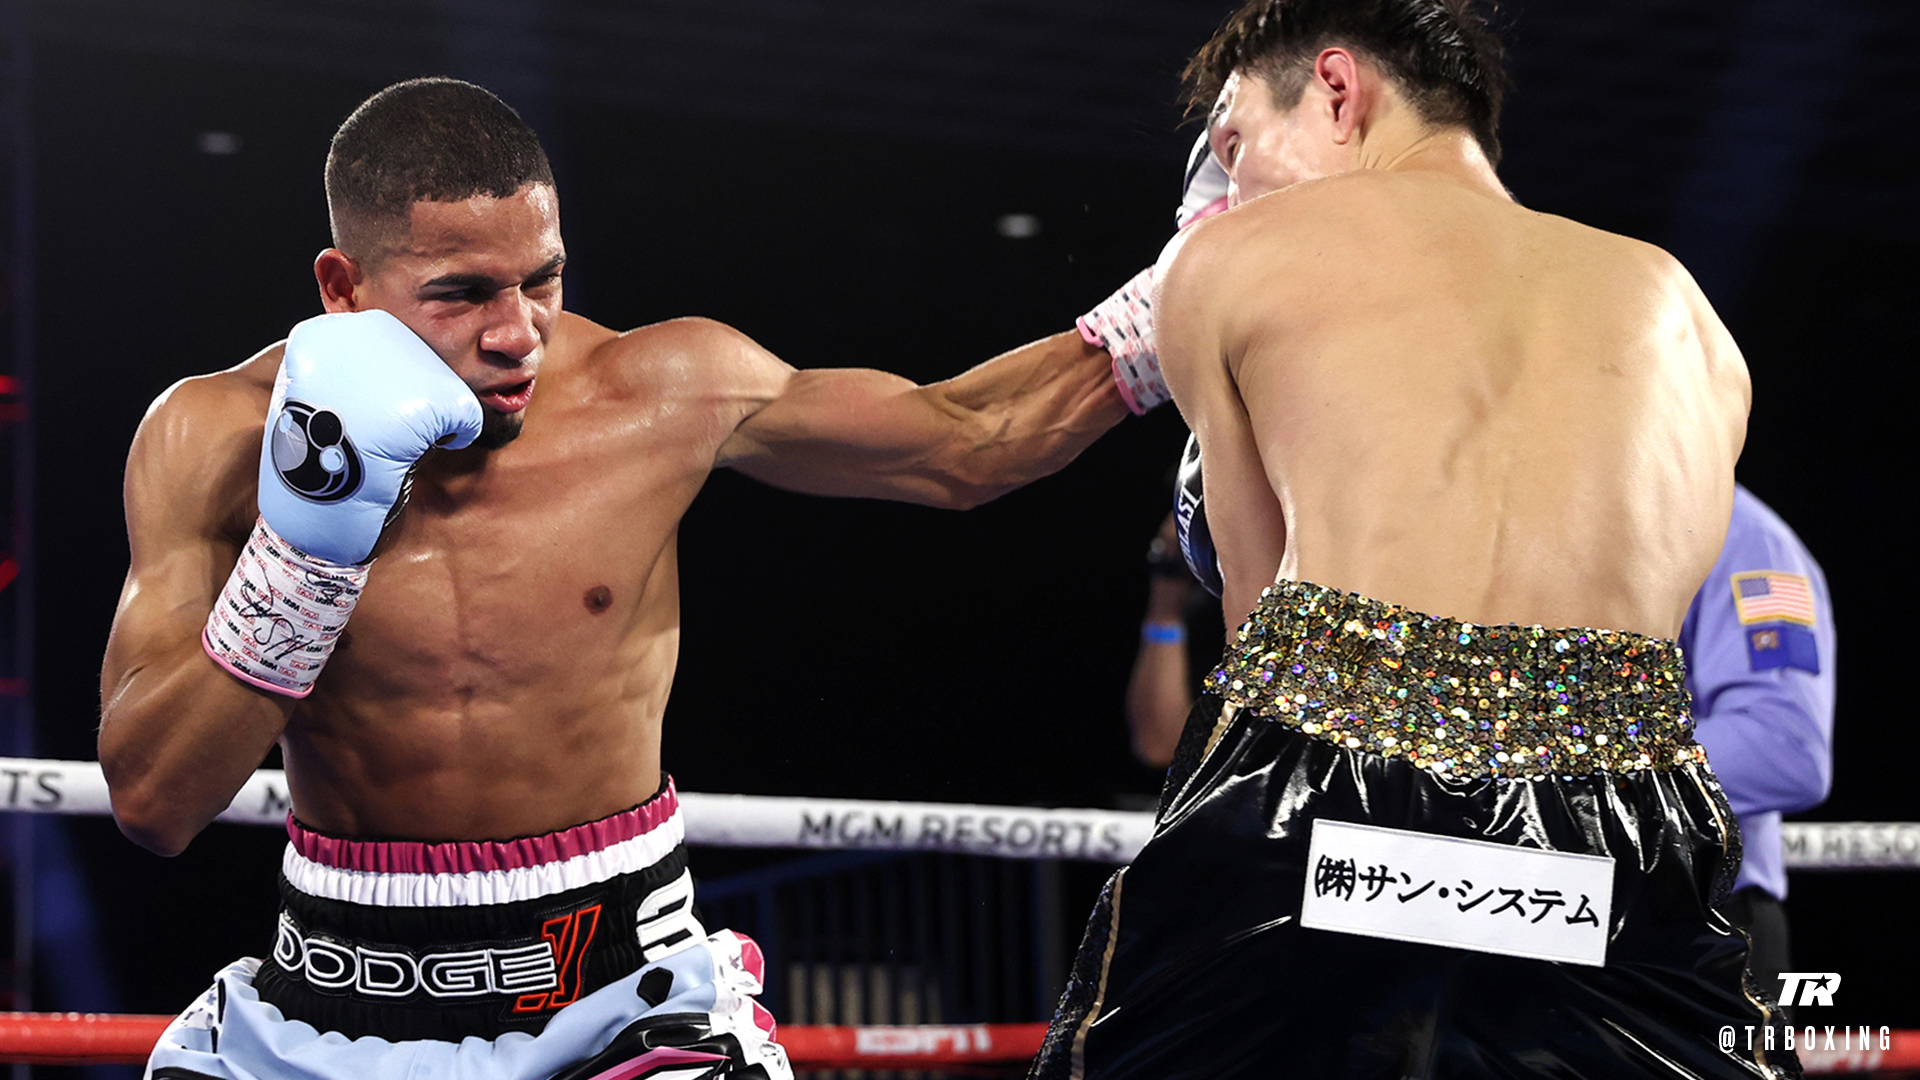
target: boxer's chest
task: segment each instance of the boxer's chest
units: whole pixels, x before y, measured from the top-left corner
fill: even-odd
[[[347,651],[408,683],[464,690],[591,678],[641,647],[640,641],[678,625],[676,568],[671,546],[680,519],[706,475],[712,455],[686,439],[644,430],[609,433],[579,425],[542,431],[531,423],[523,439],[491,453],[480,468],[448,460],[421,466],[407,508],[384,537],[351,628]]]

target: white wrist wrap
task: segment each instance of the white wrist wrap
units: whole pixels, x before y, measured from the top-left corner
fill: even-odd
[[[1138,415],[1172,398],[1159,366],[1154,336],[1152,308],[1155,268],[1150,266],[1131,279],[1120,289],[1075,322],[1084,340],[1107,351],[1111,357],[1115,381],[1128,407]]]
[[[301,699],[309,694],[367,583],[368,567],[335,564],[305,554],[279,538],[262,517],[249,538],[224,589],[211,612],[201,639],[208,656],[241,680],[261,689]]]

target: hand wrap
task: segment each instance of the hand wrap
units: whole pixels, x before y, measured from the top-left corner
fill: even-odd
[[[203,648],[212,659],[242,681],[261,689],[299,699],[308,696],[367,582],[367,565],[340,565],[309,556],[282,540],[263,519],[258,521],[208,619],[202,635]]]
[[[1101,304],[1075,321],[1085,341],[1110,353],[1115,381],[1127,406],[1138,415],[1172,399],[1158,361],[1153,309],[1157,264],[1144,269]],[[1180,204],[1175,213],[1178,228],[1183,229],[1227,209],[1229,176],[1212,153],[1204,132],[1190,152]]]
[[[1114,378],[1125,403],[1134,414],[1141,414],[1172,398],[1160,369],[1153,334],[1152,313],[1155,267],[1149,265],[1113,294],[1075,322],[1084,340],[1110,353]]]

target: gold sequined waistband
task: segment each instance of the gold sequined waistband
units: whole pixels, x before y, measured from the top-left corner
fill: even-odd
[[[1207,691],[1262,717],[1341,747],[1408,759],[1418,767],[1451,776],[1521,778],[1669,768],[1706,759],[1694,740],[1680,649],[1671,641],[1615,630],[1479,625],[1425,614],[1343,591],[1300,582],[1282,582],[1265,590],[1256,609],[1230,641],[1223,661],[1208,678]]]

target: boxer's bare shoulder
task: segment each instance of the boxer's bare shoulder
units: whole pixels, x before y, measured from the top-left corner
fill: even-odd
[[[159,395],[146,411],[131,445],[125,477],[125,498],[128,514],[142,521],[173,520],[238,546],[255,518],[255,489],[261,432],[285,343],[275,343],[234,367],[181,380]],[[142,529],[131,531],[136,545],[143,537]]]
[[[1248,202],[1197,227],[1170,259],[1159,308],[1163,366],[1208,455],[1208,490],[1236,493],[1215,533],[1235,603],[1245,603],[1275,572],[1487,621],[1614,626],[1670,637],[1699,579],[1711,565],[1731,497],[1731,468],[1743,440],[1750,389],[1739,352],[1683,266],[1657,247],[1517,205],[1498,191],[1434,175],[1359,172],[1301,183]],[[1501,527],[1555,540],[1592,579],[1568,588],[1566,575],[1499,541]],[[1542,493],[1581,490],[1574,510]],[[1409,514],[1425,524],[1408,534],[1394,529]],[[1626,459],[1648,463],[1636,472],[1607,464]],[[1472,508],[1502,505],[1499,517]]]
[[[1625,360],[1638,356],[1695,367],[1745,407],[1746,371],[1732,339],[1687,271],[1673,256],[1651,244],[1534,210],[1439,174],[1362,170],[1300,184],[1260,197],[1191,230],[1168,256],[1163,318],[1216,328],[1218,352],[1237,369],[1237,358],[1254,351],[1268,361],[1281,360],[1288,349],[1259,348],[1363,327],[1370,336],[1388,327],[1420,326],[1425,342],[1419,357],[1457,337],[1462,343],[1512,338],[1515,328],[1557,341],[1544,354],[1571,359],[1606,353]]]
[[[704,317],[680,317],[629,330],[599,348],[617,362],[614,369],[630,390],[652,394],[663,392],[713,402],[723,414],[746,410],[731,417],[736,424],[758,404],[778,395],[794,371],[744,333],[724,323]]]
[[[232,422],[249,423],[256,429],[263,426],[265,411],[284,348],[283,342],[267,347],[241,363],[225,370],[184,378],[167,388],[150,404],[135,440],[180,437],[183,428],[218,427]]]
[[[674,318],[618,332],[568,313],[557,324],[540,398],[568,400],[609,420],[671,427],[685,443],[683,449],[706,456],[707,467],[713,466],[720,447],[741,423],[781,392],[794,371],[739,330],[718,321],[699,317]]]

